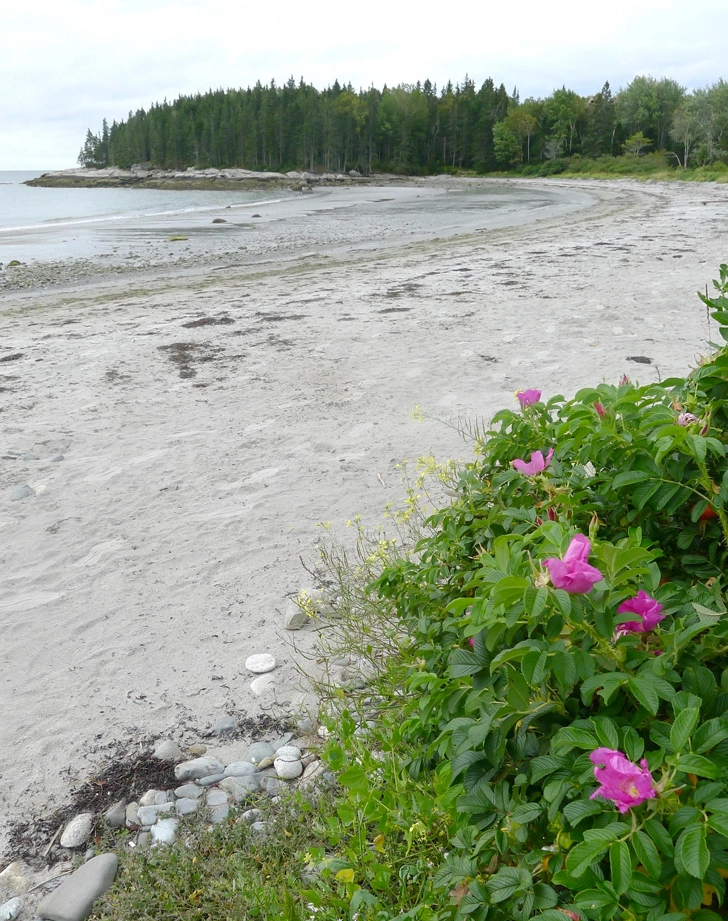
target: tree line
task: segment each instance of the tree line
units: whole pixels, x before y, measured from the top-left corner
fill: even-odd
[[[86,167],[130,167],[135,164],[166,169],[226,167],[282,171],[294,169],[373,172],[377,170],[422,174],[464,169],[484,173],[498,170],[555,171],[561,158],[639,157],[648,151],[661,152],[678,168],[728,162],[728,84],[722,79],[709,87],[689,92],[672,79],[639,76],[614,95],[608,82],[594,96],[582,96],[562,86],[545,99],[528,98],[521,103],[517,89],[509,92],[489,78],[478,88],[471,78],[438,89],[429,81],[356,91],[338,82],[323,90],[292,78],[284,85],[257,83],[253,88],[213,91],[155,104],[109,126],[105,119],[100,134],[88,132],[77,162]]]

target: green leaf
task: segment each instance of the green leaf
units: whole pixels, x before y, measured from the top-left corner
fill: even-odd
[[[686,436],[686,441],[691,453],[699,463],[704,463],[707,451],[707,444],[705,438],[699,435],[690,434]]]
[[[652,840],[645,832],[640,830],[635,833],[631,839],[631,843],[640,864],[643,865],[651,877],[655,879],[659,878],[662,868],[661,860],[655,844]]]
[[[486,886],[491,898],[492,902],[497,903],[506,900],[522,887],[522,883],[521,874],[518,869],[511,867],[503,867],[487,881]]]
[[[527,616],[532,617],[538,617],[542,612],[548,599],[548,589],[543,586],[537,589],[529,586],[524,595],[524,605]]]
[[[574,685],[577,675],[576,664],[571,654],[564,651],[557,651],[553,657],[552,671],[556,678],[563,692],[567,691]]]
[[[367,774],[360,765],[352,765],[337,776],[338,782],[355,793],[366,793],[369,789],[369,782]]]
[[[525,591],[532,585],[523,577],[507,576],[496,583],[491,596],[494,606],[503,605],[508,608],[513,604],[523,599]]]
[[[540,685],[546,671],[547,657],[547,651],[540,652],[537,650],[532,650],[523,657],[521,668],[524,676],[529,685],[534,686]]]
[[[716,718],[709,720],[700,726],[695,733],[692,740],[693,750],[698,753],[703,753],[714,747],[721,742],[728,739],[728,720]]]
[[[602,813],[603,809],[603,802],[595,800],[579,800],[568,804],[563,808],[563,813],[569,823],[575,828],[584,818]]]
[[[715,780],[721,777],[721,770],[718,766],[703,755],[684,753],[679,757],[677,765],[678,770]]]
[[[543,808],[541,804],[537,803],[528,803],[517,806],[511,815],[512,821],[520,825],[526,824],[536,819],[541,815]]]
[[[523,711],[528,709],[530,701],[530,689],[525,679],[522,674],[510,667],[507,669],[508,693],[508,704],[514,711]]]
[[[622,895],[629,887],[632,876],[632,863],[628,845],[622,841],[618,841],[611,845],[609,852],[610,870],[612,883],[617,893]]]
[[[698,722],[700,711],[696,708],[687,708],[679,712],[674,722],[670,732],[670,739],[672,747],[676,753],[682,752],[686,747],[689,740]]]
[[[619,737],[617,729],[613,722],[607,717],[592,719],[597,737],[601,745],[613,749],[619,749]]]
[[[692,825],[682,832],[676,843],[676,856],[681,862],[687,873],[696,878],[702,880],[707,872],[710,861],[710,854],[706,842],[706,833],[704,825]]]
[[[659,708],[659,700],[658,695],[653,683],[645,678],[637,677],[629,680],[629,687],[636,699],[654,716]]]
[[[571,726],[567,726],[558,731],[552,742],[552,747],[555,754],[562,754],[574,747],[578,747],[587,750],[593,750],[599,747],[597,740],[594,734],[587,730]]]
[[[574,903],[577,908],[595,911],[612,905],[616,907],[617,901],[614,896],[600,889],[586,889],[574,895]]]
[[[712,830],[725,837],[728,838],[728,815],[721,813],[717,813],[710,816],[707,820],[707,824]]]
[[[599,860],[606,852],[609,846],[609,842],[598,841],[585,841],[578,844],[570,850],[567,856],[566,867],[573,876],[578,877],[582,875],[589,867],[592,864]]]
[[[471,651],[463,649],[456,649],[451,653],[450,658],[449,669],[450,677],[454,679],[469,676],[479,671],[484,666]]]
[[[612,487],[616,490],[622,489],[623,487],[635,484],[649,479],[651,475],[647,472],[634,470],[636,471],[627,471],[616,475],[612,481]]]

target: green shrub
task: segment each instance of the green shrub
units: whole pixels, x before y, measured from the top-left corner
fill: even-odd
[[[573,919],[648,921],[717,921],[721,916],[728,865],[728,626],[724,583],[728,529],[728,352],[724,347],[686,378],[640,388],[629,381],[582,390],[569,402],[562,397],[499,413],[477,441],[478,458],[460,472],[457,499],[434,515],[416,553],[387,563],[370,591],[384,615],[402,626],[401,654],[390,665],[390,682],[380,681],[381,711],[377,725],[363,738],[352,720],[329,750],[348,795],[336,822],[338,846],[346,843],[350,905],[360,918],[397,918],[561,921]],[[428,840],[435,873],[408,893],[388,902],[394,869],[376,850],[401,857],[396,872],[400,891],[408,854],[418,837]],[[728,341],[728,266],[723,265],[716,298],[703,298]],[[586,576],[564,576],[564,556],[590,544]],[[517,471],[512,464],[537,452],[535,470]],[[359,844],[353,851],[342,815],[356,825]]]

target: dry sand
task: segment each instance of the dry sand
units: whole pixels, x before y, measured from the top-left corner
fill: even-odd
[[[276,694],[285,701],[298,678],[282,626],[287,596],[310,583],[299,559],[314,562],[318,523],[329,520],[338,531],[358,512],[375,525],[385,504],[402,496],[397,463],[423,455],[468,457],[468,446],[436,417],[487,416],[512,401],[516,388],[539,387],[547,396],[628,374],[642,383],[685,372],[707,348],[706,314],[694,292],[709,283],[728,256],[728,186],[538,181],[517,184],[542,203],[521,226],[490,226],[467,204],[485,188],[510,193],[517,183],[421,183],[416,194],[400,194],[374,217],[361,206],[362,189],[349,190],[358,205],[344,210],[346,190],[297,222],[290,201],[273,248],[230,261],[95,281],[72,288],[0,293],[0,454],[0,768],[0,855],[9,821],[62,802],[72,782],[89,774],[111,744],[204,730],[230,712],[257,715],[271,708],[272,696],[255,697],[243,662],[253,652],[277,655]],[[9,501],[12,489],[27,482],[35,492],[21,501]],[[295,639],[310,650],[316,635],[306,631]],[[10,450],[33,453],[40,459],[8,459]],[[418,403],[429,418],[418,423],[411,414]],[[647,356],[653,364],[635,364],[629,356]],[[226,322],[186,326],[205,317]]]

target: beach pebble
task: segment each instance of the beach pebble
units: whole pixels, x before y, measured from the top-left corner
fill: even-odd
[[[285,629],[293,631],[301,629],[311,622],[311,618],[299,606],[292,602],[288,606],[285,617],[284,624]]]
[[[311,717],[305,716],[307,717],[303,717],[297,721],[296,726],[297,730],[302,733],[312,733],[314,730],[314,722]]]
[[[290,761],[301,760],[301,749],[293,745],[287,744],[279,747],[276,751],[276,758]]]
[[[23,906],[23,901],[18,897],[16,897],[0,905],[0,921],[13,921],[17,918],[21,911]]]
[[[118,868],[118,860],[115,854],[106,853],[95,857],[84,864],[69,877],[54,891],[43,899],[37,909],[38,916],[49,921],[83,921],[90,912],[94,901],[98,898],[111,886]]]
[[[236,803],[246,800],[253,794],[259,790],[259,780],[257,775],[245,777],[229,777],[220,782],[220,788],[231,795]]]
[[[303,766],[300,760],[291,760],[280,758],[276,758],[274,764],[275,771],[278,777],[284,780],[291,780],[300,776],[303,771]]]
[[[251,691],[258,696],[263,695],[270,687],[274,686],[275,681],[274,676],[270,674],[262,675],[251,682],[250,687]]]
[[[132,802],[127,805],[126,810],[126,824],[128,827],[135,826],[140,824],[138,814],[139,802]]]
[[[151,829],[152,841],[152,845],[172,845],[176,840],[179,821],[175,818],[167,818],[157,822]]]
[[[222,790],[209,790],[206,797],[206,804],[211,807],[222,805],[228,802],[227,794]]]
[[[212,735],[219,736],[235,731],[238,726],[237,720],[233,717],[226,717],[217,724],[212,730]]]
[[[217,773],[209,776],[198,779],[198,782],[202,788],[213,786],[225,777],[225,773]]]
[[[226,777],[231,776],[248,776],[258,772],[260,766],[246,760],[230,763],[225,769],[224,774]]]
[[[250,824],[251,831],[258,835],[262,835],[266,833],[268,829],[268,827],[266,823],[262,821],[256,821]]]
[[[156,795],[154,799],[154,805],[160,805],[164,803],[173,802],[175,798],[171,792],[167,791],[159,791]]]
[[[207,750],[206,746],[200,743],[196,743],[189,746],[188,749],[188,753],[195,756],[201,756],[205,755]]]
[[[245,823],[251,824],[254,822],[259,821],[263,819],[263,813],[260,809],[254,808],[246,811],[242,813],[241,818]]]
[[[183,816],[192,814],[196,812],[198,808],[198,803],[197,799],[189,798],[179,798],[174,805],[178,816]]]
[[[227,819],[230,809],[229,805],[227,803],[221,804],[211,808],[209,817],[211,823],[215,825],[220,824]]]
[[[204,791],[201,787],[193,783],[187,783],[175,789],[174,793],[176,797],[185,798],[197,798],[201,797]]]
[[[7,866],[0,874],[0,891],[11,893],[23,894],[31,888],[33,884],[30,878],[23,873],[23,868],[20,862],[14,861]]]
[[[262,771],[270,767],[274,764],[275,758],[275,754],[262,759],[257,766],[260,771]]]
[[[109,828],[116,829],[124,826],[126,819],[126,804],[124,800],[120,800],[104,812],[104,821]]]
[[[271,743],[272,746],[276,751],[283,746],[287,745],[293,738],[293,732],[287,732],[279,738]]]
[[[178,744],[171,740],[163,740],[157,744],[152,755],[159,760],[172,762],[181,760],[183,756],[182,752]]]
[[[245,760],[253,764],[257,764],[264,758],[274,755],[276,750],[267,742],[257,742],[250,745],[247,754],[246,752]]]
[[[65,459],[63,454],[58,454],[51,458],[51,462],[57,463],[62,461]]]
[[[301,778],[301,785],[307,785],[311,783],[319,777],[323,775],[325,771],[325,766],[322,762],[317,760],[307,765]]]
[[[261,674],[272,671],[276,666],[276,660],[273,655],[267,654],[259,654],[248,657],[245,662],[245,668],[254,673]]]
[[[222,773],[224,769],[224,765],[216,759],[211,757],[201,757],[178,764],[175,768],[175,777],[179,780],[184,781],[194,779],[203,778]]]
[[[174,804],[170,803],[166,803],[161,805],[139,806],[138,813],[139,823],[143,826],[151,826],[158,821],[160,815],[167,815],[174,810]]]
[[[10,501],[18,501],[34,494],[34,490],[27,484],[14,487],[10,492]]]
[[[159,791],[155,789],[151,789],[143,794],[139,801],[140,806],[146,807],[151,806],[156,804],[156,797]]]
[[[63,831],[60,841],[61,846],[65,848],[77,848],[85,844],[91,834],[94,816],[93,813],[87,812],[79,815],[72,819]]]

